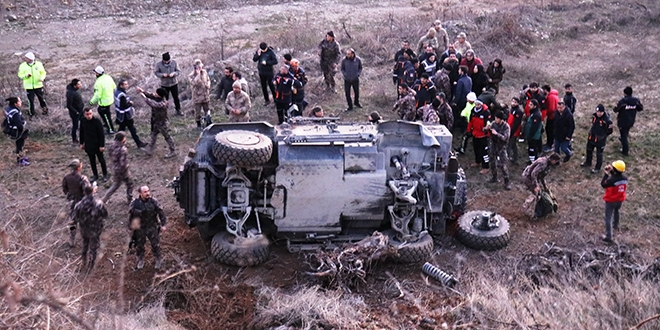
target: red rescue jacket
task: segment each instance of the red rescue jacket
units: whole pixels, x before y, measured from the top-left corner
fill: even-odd
[[[604,201],[609,203],[616,202],[622,202],[626,200],[627,178],[622,174],[618,172],[611,176],[605,174],[601,182],[601,186],[606,189],[603,198]]]
[[[490,131],[484,132],[483,128],[486,127],[487,123],[491,121],[492,119],[491,115],[486,105],[482,105],[482,110],[476,113],[476,107],[472,110],[470,120],[468,124],[467,132],[470,132],[473,136],[473,138],[481,138],[489,136]]]

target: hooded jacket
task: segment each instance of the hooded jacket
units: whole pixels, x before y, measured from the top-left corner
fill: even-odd
[[[12,139],[16,140],[22,137],[26,129],[26,122],[19,109],[9,106],[4,110],[5,117],[2,123],[4,129],[6,125],[7,127],[8,131],[7,135]]]
[[[272,47],[269,46],[265,51],[262,51],[260,55],[258,50],[254,52],[253,59],[254,62],[258,62],[257,66],[259,75],[268,76],[273,76],[273,66],[278,63],[276,55]]]
[[[489,76],[485,73],[483,65],[478,64],[476,65],[478,72],[472,75],[472,90],[477,96],[481,95],[485,88],[487,88],[489,84]]]
[[[545,107],[546,115],[548,120],[553,120],[555,119],[555,115],[557,111],[557,108],[559,100],[558,91],[555,89],[551,89],[549,93],[547,95],[545,101]]]
[[[503,74],[506,73],[506,69],[502,66],[502,60],[500,59],[495,59],[494,62],[490,62],[487,68],[486,73],[489,77],[491,80],[491,85],[496,86],[498,86],[500,82],[501,82],[503,78]],[[496,62],[500,65],[497,67],[493,66],[495,61]]]
[[[66,88],[66,106],[71,116],[80,116],[84,109],[84,103],[81,95],[79,91],[72,85],[68,84]]]

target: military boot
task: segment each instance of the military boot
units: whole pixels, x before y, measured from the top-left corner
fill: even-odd
[[[505,178],[504,181],[504,189],[506,190],[510,190],[512,189],[510,180],[509,178]]]
[[[143,269],[144,265],[144,258],[145,257],[141,256],[139,258],[138,256],[138,261],[136,267],[138,269]]]
[[[158,256],[160,257],[157,257],[155,262],[154,269],[158,270],[159,269],[161,268],[163,259],[162,260],[162,256]]]

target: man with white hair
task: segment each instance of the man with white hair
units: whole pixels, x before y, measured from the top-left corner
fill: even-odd
[[[250,98],[248,94],[241,90],[241,84],[239,81],[235,81],[232,86],[233,90],[228,94],[225,102],[225,106],[226,110],[229,115],[229,122],[248,122],[250,117],[249,115],[249,111],[251,108],[251,103]]]
[[[34,97],[37,96],[44,116],[48,114],[48,108],[44,99],[43,82],[46,76],[46,72],[42,63],[36,60],[33,52],[27,52],[23,58],[24,62],[21,63],[18,70],[18,77],[22,80],[24,89],[26,90],[29,103],[29,115],[31,118],[34,114]]]

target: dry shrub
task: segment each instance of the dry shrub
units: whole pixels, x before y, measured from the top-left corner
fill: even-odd
[[[636,264],[630,254],[616,249],[586,251],[572,254],[552,247],[546,253],[530,256],[521,262],[512,261],[511,272],[483,271],[461,282],[468,284],[467,306],[456,315],[461,323],[471,323],[492,329],[526,328],[547,329],[627,329],[644,319],[657,313],[660,302],[660,294],[657,289],[660,272],[660,261]],[[504,264],[486,266],[495,269],[504,269]]]
[[[473,44],[477,44],[487,48],[489,47],[497,49],[511,56],[519,56],[530,51],[532,46],[536,43],[538,38],[528,23],[524,19],[530,16],[525,16],[518,11],[509,11],[507,12],[500,12],[489,14],[475,18],[475,20],[481,32],[474,41]]]
[[[325,291],[316,285],[312,287],[303,288],[291,293],[286,293],[279,289],[268,287],[262,287],[257,290],[258,299],[256,309],[256,315],[248,327],[254,329],[266,329],[281,326],[295,327],[297,329],[326,329],[330,328],[341,329],[357,329],[365,316],[362,311],[366,306],[360,297],[352,295],[345,294],[340,291]]]

